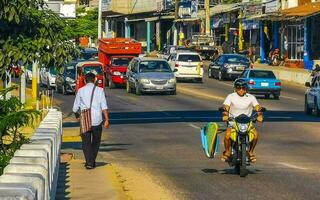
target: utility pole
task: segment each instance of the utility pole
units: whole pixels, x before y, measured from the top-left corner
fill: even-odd
[[[205,31],[206,35],[210,35],[210,0],[205,0],[205,22],[206,20]]]
[[[177,45],[178,44],[178,40],[177,35],[178,34],[177,30],[178,26],[177,28],[177,24],[175,21],[175,24],[173,26],[173,36],[174,34],[173,41],[173,45]],[[180,0],[175,0],[175,20],[179,19],[178,18],[179,4]]]
[[[32,67],[32,101],[35,102],[37,101],[38,93],[38,77],[39,79],[38,73],[39,69],[38,71],[38,61],[34,61],[36,62],[33,62]]]
[[[101,24],[102,26],[102,0],[99,0],[98,11],[98,39],[101,39],[101,35],[102,29]]]

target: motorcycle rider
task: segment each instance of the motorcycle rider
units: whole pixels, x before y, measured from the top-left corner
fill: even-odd
[[[222,161],[225,161],[229,159],[231,152],[231,133],[234,123],[235,122],[228,122],[229,116],[236,117],[242,114],[246,114],[247,116],[251,116],[253,109],[258,113],[257,121],[262,122],[263,118],[262,112],[258,112],[261,110],[261,107],[257,101],[257,99],[252,95],[247,93],[247,84],[243,79],[239,79],[235,81],[234,86],[235,92],[228,95],[223,104],[225,112],[223,112],[223,121],[227,122],[228,126],[224,140],[225,150],[221,158]],[[248,153],[249,160],[252,162],[256,162],[256,158],[253,152],[255,147],[258,141],[258,133],[255,127],[253,131],[254,133],[254,138],[250,145]]]

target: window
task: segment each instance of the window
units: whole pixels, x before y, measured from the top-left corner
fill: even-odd
[[[186,62],[190,62],[188,61],[193,62],[200,62],[201,60],[200,56],[199,55],[185,54],[181,54],[183,55],[179,55],[178,60],[179,61]]]
[[[131,66],[131,70],[133,73],[137,73],[138,63],[138,61],[136,60],[134,60]]]
[[[163,61],[141,61],[139,67],[139,71],[140,73],[157,72],[171,72],[171,69],[167,62]]]
[[[240,56],[225,56],[225,62],[227,63],[234,62],[238,63],[239,62],[244,63],[248,63],[249,61],[246,57]]]
[[[112,66],[116,67],[117,66],[123,66],[121,67],[125,66],[128,66],[132,58],[112,58]]]
[[[89,73],[92,73],[96,75],[101,75],[102,73],[102,67],[100,66],[86,66],[84,67],[83,68],[83,74],[85,75]]]
[[[303,60],[304,48],[304,28],[303,24],[292,24],[287,26],[287,36],[288,54],[288,58],[291,60]]]
[[[243,72],[240,76],[240,78],[247,78],[248,71],[247,70],[243,71]]]
[[[248,77],[253,78],[263,78],[270,79],[274,79],[276,78],[273,72],[271,71],[254,70],[253,70],[251,71],[250,72],[250,76]]]

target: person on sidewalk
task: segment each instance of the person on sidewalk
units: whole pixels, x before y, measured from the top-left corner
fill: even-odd
[[[95,86],[96,77],[93,73],[89,73],[85,75],[85,80],[86,84],[84,87],[80,88],[75,98],[73,109],[73,113],[78,113],[86,109],[91,109],[91,131],[81,133],[82,142],[82,146],[86,162],[84,166],[88,169],[92,169],[95,168],[95,162],[98,152],[100,144],[102,131],[102,121],[103,123],[102,112],[105,118],[104,127],[107,128],[109,127],[108,109],[105,93],[103,89]],[[80,121],[80,115],[78,114],[75,117]]]

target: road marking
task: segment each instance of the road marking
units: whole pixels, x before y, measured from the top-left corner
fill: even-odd
[[[134,118],[128,118],[114,119],[110,118],[110,121],[126,121],[143,120],[167,120],[172,119],[170,120],[175,119],[195,119],[193,118],[200,119],[209,119],[207,118],[214,119],[219,119],[222,117],[212,117],[206,116],[208,117],[150,117]]]
[[[295,169],[304,170],[308,170],[308,168],[302,167],[287,163],[283,162],[279,162],[277,163],[283,166]]]
[[[281,98],[289,99],[294,100],[299,100],[297,98],[286,96],[281,96]]]
[[[200,130],[201,130],[201,128],[191,123],[188,123],[189,126],[195,129]]]

